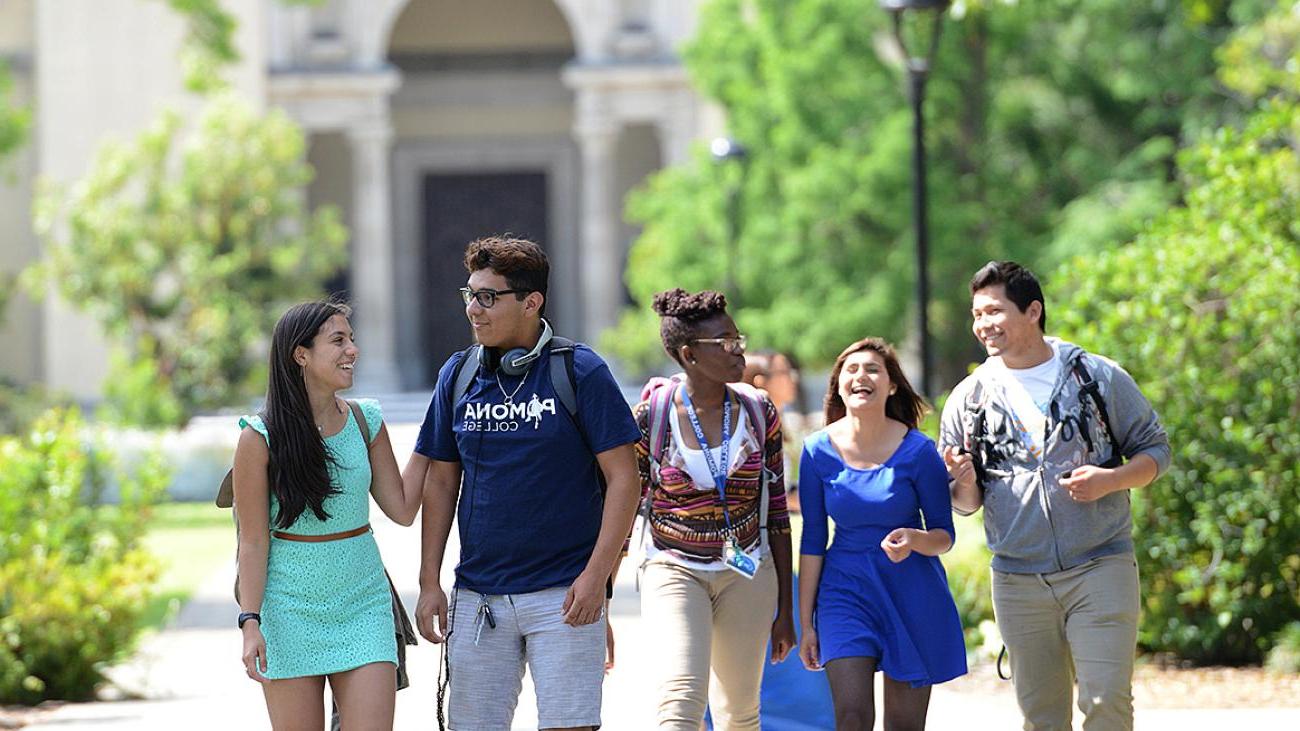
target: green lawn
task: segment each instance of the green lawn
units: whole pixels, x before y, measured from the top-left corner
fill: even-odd
[[[146,547],[160,560],[162,571],[155,588],[156,592],[141,620],[142,629],[160,630],[169,622],[198,587],[205,580],[225,562],[233,560],[235,545],[235,532],[230,511],[219,509],[209,502],[195,503],[168,503],[157,506],[145,540]]]

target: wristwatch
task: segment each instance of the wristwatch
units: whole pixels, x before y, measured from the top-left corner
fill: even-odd
[[[261,619],[260,614],[256,612],[241,612],[238,616],[237,624],[240,629],[242,629],[245,623],[250,620],[256,620],[260,626]]]

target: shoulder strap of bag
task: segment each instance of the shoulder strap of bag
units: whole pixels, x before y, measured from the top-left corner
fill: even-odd
[[[558,336],[553,336],[550,346],[550,377],[553,389],[564,408],[574,419],[581,433],[581,424],[577,422],[578,412],[576,374],[574,366],[574,353],[577,345],[574,341]]]
[[[970,453],[976,477],[976,483],[982,495],[986,484],[985,460],[986,402],[984,395],[985,388],[982,380],[976,379],[964,403],[965,410],[972,413],[972,423],[971,432],[968,436],[971,446]]]
[[[666,455],[669,436],[669,421],[673,407],[673,398],[679,383],[674,379],[652,390],[647,401],[648,407],[647,421],[648,425],[649,449],[648,453],[652,482],[657,484],[660,467]],[[644,547],[647,534],[650,526],[653,497],[653,486],[642,498],[639,508],[641,527],[637,546]]]
[[[1101,396],[1099,386],[1092,377],[1081,357],[1074,359],[1072,370],[1080,385],[1080,391],[1091,399],[1098,410],[1098,414],[1112,447],[1118,452],[1119,444],[1115,436],[1104,400]]]
[[[478,370],[478,365],[480,357],[481,345],[475,344],[462,351],[462,356],[457,366],[452,378],[453,387],[451,397],[451,405],[454,410],[457,403],[465,396],[473,382]]]
[[[768,426],[766,418],[766,406],[764,396],[754,387],[746,383],[728,384],[737,395],[758,437],[759,449],[762,459],[759,504],[759,532],[761,551],[767,551],[769,542],[768,529],[769,495],[769,485],[771,474],[766,465],[766,441]]]
[[[670,421],[672,414],[675,393],[679,383],[674,381],[669,384],[660,387],[653,391],[649,400],[649,457],[656,467],[662,463],[667,451]]]
[[[350,399],[346,399],[362,435],[368,453],[372,437],[368,422],[358,402]]]

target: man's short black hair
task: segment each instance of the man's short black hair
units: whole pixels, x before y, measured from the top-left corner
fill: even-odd
[[[1040,301],[1041,315],[1039,319],[1040,330],[1046,333],[1046,307],[1043,293],[1039,281],[1032,272],[1013,261],[990,261],[974,274],[970,283],[970,290],[972,295],[980,290],[999,285],[1003,286],[1007,296],[1023,313],[1034,300]]]

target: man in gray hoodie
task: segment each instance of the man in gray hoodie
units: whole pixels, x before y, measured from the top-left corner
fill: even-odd
[[[998,626],[1008,650],[1014,687],[1026,730],[1071,730],[1071,699],[1076,679],[1085,730],[1132,729],[1131,685],[1140,598],[1132,539],[1129,490],[1147,485],[1170,465],[1168,435],[1130,375],[1114,362],[1056,338],[1045,337],[1046,312],[1042,289],[1033,274],[1012,261],[987,263],[971,280],[973,332],[990,356],[953,390],[943,411],[939,445],[950,472],[953,509],[967,515],[984,506],[986,538],[992,552],[993,600]]]

